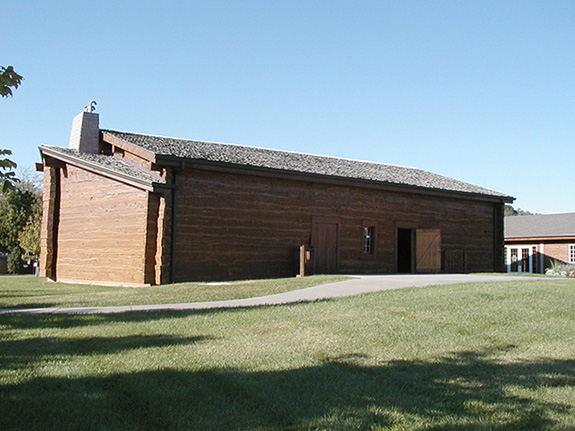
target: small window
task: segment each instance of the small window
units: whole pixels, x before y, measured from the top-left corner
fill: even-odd
[[[375,227],[373,226],[363,226],[363,253],[366,255],[373,255],[374,251]]]
[[[575,244],[570,244],[569,247],[569,263],[575,263]]]

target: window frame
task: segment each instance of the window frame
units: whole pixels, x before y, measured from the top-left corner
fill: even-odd
[[[571,264],[575,264],[575,244],[569,244],[568,249],[568,263]]]
[[[378,227],[376,222],[372,220],[362,220],[361,235],[361,257],[364,259],[375,259],[377,252],[377,235]],[[370,246],[370,251],[366,253],[366,229],[371,229]]]

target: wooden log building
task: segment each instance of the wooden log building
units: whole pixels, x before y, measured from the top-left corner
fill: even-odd
[[[284,277],[314,273],[364,274],[383,273],[504,271],[503,205],[514,198],[487,189],[414,168],[251,147],[180,139],[100,129],[98,114],[87,109],[74,118],[69,147],[41,146],[42,164],[37,167],[44,171],[43,218],[41,232],[41,275],[60,281],[137,286],[189,281],[206,281]]]

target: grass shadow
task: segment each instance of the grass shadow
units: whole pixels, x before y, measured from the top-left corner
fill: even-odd
[[[68,356],[84,356],[89,357],[93,355],[114,354],[133,349],[163,347],[194,344],[204,341],[214,340],[215,337],[206,336],[182,337],[160,334],[151,334],[147,335],[139,335],[112,337],[61,338],[55,337],[29,338],[4,341],[0,342],[0,366],[6,370],[24,367],[33,362],[40,362],[46,359],[60,358],[62,359]]]
[[[144,322],[178,318],[185,318],[191,316],[213,315],[248,312],[252,310],[264,310],[272,308],[278,308],[300,306],[307,306],[319,303],[335,302],[339,298],[323,298],[282,304],[259,305],[240,307],[222,307],[203,309],[161,310],[115,312],[111,313],[80,313],[76,314],[56,313],[0,313],[0,326],[16,329],[51,328],[64,329],[75,327],[93,326],[109,323],[129,323]]]
[[[572,390],[575,385],[575,360],[542,359],[535,361],[502,362],[494,359],[491,351],[459,353],[426,361],[394,361],[368,366],[370,359],[361,352],[327,359],[316,365],[291,369],[262,371],[222,368],[188,370],[164,369],[78,377],[32,377],[20,384],[0,385],[0,429],[112,429],[135,430],[181,429],[245,431],[249,430],[366,430],[393,427],[415,430],[523,430],[568,429],[564,422],[573,414],[574,404],[547,401],[528,394],[542,387]],[[59,352],[75,351],[77,346],[63,344]],[[141,340],[126,340],[127,344],[138,345]]]
[[[174,310],[130,311],[106,314],[102,313],[86,314],[74,314],[40,313],[36,314],[14,313],[10,313],[0,314],[0,326],[4,326],[8,328],[17,329],[50,328],[65,329],[79,327],[100,325],[112,322],[113,323],[143,322],[177,318],[184,318],[193,315],[201,315],[240,312],[253,308],[254,307],[246,307],[244,308],[220,308],[197,310]],[[273,306],[259,306],[256,308],[264,308]]]

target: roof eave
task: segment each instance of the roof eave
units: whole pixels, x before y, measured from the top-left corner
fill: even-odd
[[[518,237],[510,236],[505,236],[505,241],[521,242],[530,241],[544,242],[547,241],[575,241],[575,234],[563,234],[559,235],[544,235],[522,236],[516,236]]]
[[[138,188],[152,192],[157,192],[173,188],[173,185],[149,181],[112,169],[94,162],[83,160],[68,154],[64,154],[60,152],[55,151],[48,147],[41,146],[40,151],[44,160],[46,156],[71,165],[79,167],[87,171],[101,175],[105,177],[119,181],[132,186]]]
[[[150,162],[155,163],[157,156],[155,153],[135,144],[133,144],[117,137],[109,133],[105,130],[100,130],[101,134],[102,140],[107,143],[113,145],[138,156]]]
[[[181,166],[184,162],[186,167],[206,170],[262,176],[313,182],[383,189],[394,191],[448,197],[454,197],[498,203],[511,203],[516,199],[512,196],[498,195],[489,195],[485,194],[410,185],[354,178],[310,173],[235,164],[231,163],[207,161],[206,160],[185,158],[169,155],[157,154],[156,163],[160,165]]]

